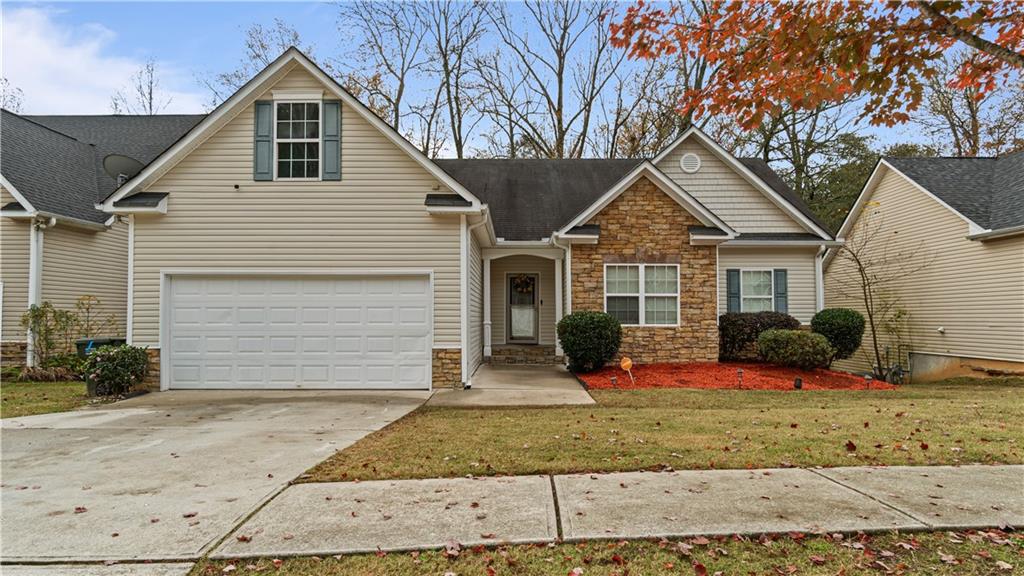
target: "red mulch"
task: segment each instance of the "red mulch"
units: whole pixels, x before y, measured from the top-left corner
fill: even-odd
[[[636,365],[632,369],[635,385],[630,380],[629,375],[617,366],[610,365],[598,371],[578,375],[589,388],[598,389],[694,388],[701,389],[788,390],[794,390],[794,378],[802,377],[802,388],[806,390],[887,390],[896,389],[894,385],[876,381],[867,382],[864,378],[847,373],[820,369],[811,371],[754,363],[696,363],[683,363]],[[738,378],[738,369],[743,369],[742,384]],[[617,383],[612,384],[611,377],[616,377]]]

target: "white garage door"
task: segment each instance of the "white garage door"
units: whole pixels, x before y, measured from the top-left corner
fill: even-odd
[[[428,277],[208,277],[176,276],[170,277],[168,387],[178,389],[426,389],[430,388],[431,327],[431,295]]]

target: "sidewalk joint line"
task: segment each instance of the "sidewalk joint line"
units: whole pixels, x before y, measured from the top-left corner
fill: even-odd
[[[936,528],[933,524],[910,513],[882,499],[876,497],[848,484],[842,482],[825,474],[821,473],[817,470],[812,468],[805,468],[805,470],[813,473],[820,477],[830,481],[842,487],[866,497],[921,524],[930,529]]]
[[[557,541],[561,542],[564,541],[562,523],[560,513],[559,504],[554,475],[548,475],[549,481],[551,488],[552,499],[554,507],[555,516],[556,532]]]

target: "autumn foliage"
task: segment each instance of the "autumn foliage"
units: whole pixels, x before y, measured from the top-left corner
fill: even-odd
[[[648,59],[701,54],[715,72],[707,84],[686,91],[680,103],[682,113],[731,116],[748,130],[787,104],[797,109],[811,110],[823,104],[864,96],[862,116],[873,124],[889,126],[909,120],[909,113],[920,107],[926,82],[937,74],[937,65],[945,53],[959,44],[970,46],[970,54],[946,81],[955,88],[976,87],[981,97],[1012,81],[1020,81],[1019,73],[1024,67],[1024,4],[1021,0],[944,2],[859,2],[711,0],[703,4],[674,3],[670,9],[640,1],[614,17],[610,27],[613,45],[626,49],[631,57]]]

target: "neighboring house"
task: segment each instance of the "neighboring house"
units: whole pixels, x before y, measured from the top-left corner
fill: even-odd
[[[113,335],[125,334],[127,310],[128,225],[96,208],[96,204],[116,189],[116,181],[103,170],[104,160],[111,154],[127,155],[146,164],[201,118],[194,116],[134,117],[22,116],[4,110],[0,119],[0,308],[0,339],[3,364],[22,364],[28,359],[29,337],[20,320],[30,305],[48,301],[58,308],[73,310],[79,298],[88,294],[100,300],[99,315],[114,318]]]
[[[821,260],[833,238],[764,162],[734,158],[698,129],[689,130],[657,157],[649,160],[430,160],[294,48],[287,51],[103,202],[106,213],[128,216],[130,233],[128,337],[133,344],[149,347],[161,388],[426,388],[466,384],[483,361],[554,361],[561,353],[555,337],[555,322],[572,310],[607,310],[625,324],[622,352],[640,362],[718,359],[717,317],[727,310],[783,310],[807,323],[822,304]]]
[[[894,329],[880,318],[878,330],[882,346],[889,350],[889,364],[899,361],[917,382],[962,374],[979,374],[979,370],[1024,372],[1024,152],[997,158],[882,158],[837,235],[852,249],[857,248],[865,259],[899,277],[901,268],[907,273],[877,296],[894,304],[905,320]],[[831,251],[826,259],[826,305],[864,310],[861,299],[848,295],[860,285],[853,264]],[[838,363],[839,368],[867,372],[875,362],[870,349],[869,330],[862,347],[851,359]]]

